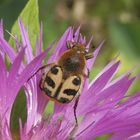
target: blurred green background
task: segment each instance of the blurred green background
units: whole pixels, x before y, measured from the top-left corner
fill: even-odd
[[[88,40],[92,34],[95,37],[93,42],[97,47],[101,41],[105,39],[106,40],[105,45],[100,54],[97,60],[91,73],[91,78],[93,78],[109,61],[119,53],[120,53],[119,59],[121,59],[122,63],[121,67],[117,75],[119,75],[132,69],[133,75],[140,72],[140,12],[140,0],[96,0],[39,0],[39,11],[40,23],[42,20],[44,32],[44,48],[49,44],[56,39],[60,38],[60,37],[67,27],[71,25],[77,27],[82,24],[82,30],[81,28],[82,33],[86,35]],[[0,17],[4,20],[5,28],[10,31],[12,26],[27,2],[27,0],[0,0]],[[129,91],[128,94],[133,93],[138,90],[140,90],[140,80],[137,80],[134,85]]]

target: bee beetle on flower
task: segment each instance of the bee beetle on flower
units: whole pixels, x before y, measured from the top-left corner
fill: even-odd
[[[66,104],[70,102],[75,98],[76,98],[74,108],[74,114],[76,122],[77,124],[76,109],[78,102],[80,96],[81,90],[83,86],[85,78],[88,78],[89,76],[89,70],[86,66],[86,60],[93,58],[93,53],[94,47],[86,48],[87,47],[83,44],[70,41],[67,41],[67,50],[62,53],[62,54],[57,61],[43,66],[38,70],[45,69],[45,72],[44,72],[42,77],[41,78],[39,86],[42,91],[49,99],[53,100],[58,103],[62,104]]]

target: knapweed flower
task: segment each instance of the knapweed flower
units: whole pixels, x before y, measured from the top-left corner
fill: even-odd
[[[44,116],[44,110],[49,101],[48,99],[44,97],[39,87],[39,83],[42,73],[41,71],[35,73],[42,65],[43,60],[52,46],[48,47],[44,52],[42,49],[42,27],[41,29],[40,36],[36,43],[36,51],[34,56],[27,31],[19,19],[19,25],[21,34],[22,42],[18,41],[18,38],[14,37],[17,50],[16,52],[9,43],[4,39],[2,21],[0,27],[0,140],[12,140],[13,132],[10,128],[10,120],[11,110],[16,97],[21,87],[24,87],[27,101],[27,119],[24,124],[19,117],[19,139],[22,140],[91,140],[99,136],[106,134],[110,134],[109,140],[139,139],[140,125],[140,92],[130,96],[126,96],[126,92],[136,78],[137,77],[130,77],[130,72],[128,72],[113,80],[113,78],[121,62],[117,61],[117,57],[112,60],[90,83],[86,78],[76,110],[78,121],[78,125],[76,125],[74,114],[74,108],[75,100],[66,105],[60,105],[54,102],[54,108],[53,113],[46,116]],[[87,49],[90,46],[92,39],[87,43],[85,37],[80,34],[80,27],[74,32],[74,28],[69,27],[58,42],[53,52],[46,63],[48,64],[56,61],[65,50],[67,41],[71,41],[79,43],[86,44]],[[94,57],[87,61],[87,67],[91,69],[100,50],[103,44],[102,42],[93,53]],[[5,53],[11,63],[10,69],[8,71],[5,65]],[[123,102],[122,99],[126,99]]]

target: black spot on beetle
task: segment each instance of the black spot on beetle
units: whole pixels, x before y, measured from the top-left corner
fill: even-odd
[[[64,103],[69,103],[69,99],[61,97],[59,100],[59,102]]]
[[[46,76],[45,81],[45,83],[46,81],[48,85],[53,88],[55,87],[55,82],[48,76]]]
[[[43,90],[47,96],[51,97],[51,93],[53,93],[47,88],[43,88]]]
[[[73,79],[72,83],[77,86],[81,84],[81,78],[79,77],[77,77]]]
[[[51,73],[56,75],[58,72],[58,68],[55,66],[51,68]]]
[[[75,96],[77,93],[77,91],[73,89],[66,89],[62,92],[67,95],[71,95]]]

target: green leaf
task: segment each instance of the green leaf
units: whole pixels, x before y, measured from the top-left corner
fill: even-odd
[[[32,47],[35,48],[37,34],[39,33],[39,28],[40,30],[39,23],[39,13],[38,4],[38,0],[29,0],[25,7],[22,11],[19,16],[21,19],[24,25],[28,30],[29,36],[31,43]],[[20,37],[20,32],[18,24],[18,19],[17,19],[12,28],[11,33],[15,35],[15,34],[19,36],[17,37]],[[12,46],[14,46],[14,39],[13,41],[12,36],[9,41]]]
[[[52,114],[54,110],[54,102],[53,101],[49,101],[45,109],[44,114],[46,117],[48,114]]]
[[[20,91],[16,98],[12,108],[10,119],[10,129],[13,131],[15,131],[19,129],[19,117],[22,121],[23,124],[26,120],[27,116],[26,98],[26,96],[23,90],[21,91]]]

